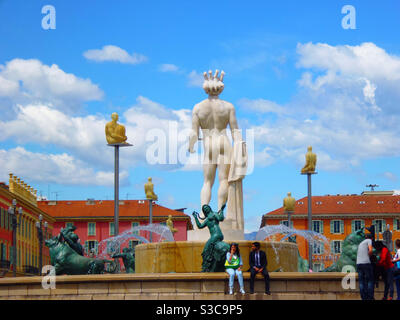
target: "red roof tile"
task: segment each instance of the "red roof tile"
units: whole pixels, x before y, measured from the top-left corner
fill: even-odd
[[[38,207],[42,210],[55,218],[68,217],[114,217],[114,200],[95,200],[92,204],[88,204],[88,201],[38,201]],[[119,213],[119,217],[144,217],[149,216],[149,205],[148,201],[138,200],[120,200]],[[153,203],[153,216],[166,216],[171,215],[175,217],[187,217],[190,221],[190,217],[182,212],[170,209]]]
[[[380,213],[400,213],[400,196],[376,195],[335,195],[329,196],[312,196],[312,213],[315,214],[357,214]],[[296,201],[296,203],[294,215],[303,215],[308,213],[308,198],[305,197]],[[276,215],[285,215],[283,208],[282,207],[264,215],[264,217],[270,217]]]

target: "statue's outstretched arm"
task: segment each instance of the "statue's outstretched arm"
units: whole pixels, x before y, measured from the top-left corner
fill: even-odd
[[[202,222],[201,224],[198,218],[198,213],[194,211],[192,214],[195,220],[197,227],[200,229],[204,228],[206,225],[207,218],[203,223]]]
[[[225,209],[226,205],[225,203],[221,208],[219,212],[217,214],[217,216],[216,214],[218,220],[222,222],[224,219],[224,215],[223,210]]]
[[[199,119],[195,111],[193,111],[192,118],[192,130],[190,134],[189,143],[189,151],[190,153],[194,153],[194,146],[195,144],[198,140],[199,134],[199,130],[200,126]]]

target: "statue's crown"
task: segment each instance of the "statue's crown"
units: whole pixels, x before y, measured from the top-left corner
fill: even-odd
[[[223,79],[225,75],[225,71],[221,71],[221,73],[219,76],[219,70],[216,70],[214,75],[213,75],[211,70],[207,72],[204,72],[204,79],[203,88],[207,94],[217,96],[221,93],[224,89]]]

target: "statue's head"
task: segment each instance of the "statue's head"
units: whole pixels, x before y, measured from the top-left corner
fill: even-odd
[[[119,118],[117,113],[115,111],[114,114],[113,112],[111,116],[112,120],[117,121],[118,119]]]
[[[148,179],[148,182],[152,182],[152,178],[150,176]]]
[[[225,74],[222,70],[220,77],[219,74],[219,70],[216,70],[215,74],[213,75],[212,76],[212,71],[210,70],[207,75],[207,72],[204,72],[204,79],[203,88],[208,95],[213,96],[217,96],[221,94],[224,89],[224,85],[223,80]]]
[[[287,195],[289,197],[291,197],[291,192],[288,192]]]
[[[309,146],[308,149],[309,152],[312,152],[312,146]]]
[[[207,215],[212,211],[210,206],[208,205],[203,205],[202,209],[202,213],[203,212],[205,216],[209,216]]]

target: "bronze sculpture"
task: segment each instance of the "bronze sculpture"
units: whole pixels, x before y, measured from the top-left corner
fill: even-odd
[[[307,152],[305,157],[306,159],[306,163],[304,167],[302,168],[301,173],[303,174],[310,173],[314,173],[315,171],[317,161],[317,157],[316,154],[312,152],[312,148],[310,145],[308,148],[308,152]]]
[[[210,234],[210,239],[206,243],[202,253],[203,262],[202,263],[202,272],[224,272],[225,270],[224,264],[227,252],[229,251],[230,245],[224,242],[223,241],[224,237],[221,230],[219,226],[219,222],[222,222],[224,219],[223,211],[227,204],[224,204],[219,212],[213,212],[209,205],[203,205],[202,210],[205,218],[201,218],[197,212],[193,212],[193,216],[195,220],[197,227],[201,229],[208,227]],[[199,218],[205,221],[202,224],[199,220]]]
[[[126,273],[135,273],[135,253],[134,248],[124,248],[122,253],[114,254],[113,253],[112,258],[122,258],[125,268]]]

